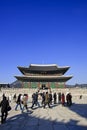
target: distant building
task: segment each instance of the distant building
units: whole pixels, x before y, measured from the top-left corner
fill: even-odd
[[[10,85],[7,83],[0,83],[0,88],[10,88]]]
[[[26,87],[33,88],[43,89],[48,88],[46,89],[57,88],[64,88],[65,86],[66,81],[67,81],[73,77],[71,76],[66,76],[64,75],[70,67],[68,66],[60,67],[55,64],[43,65],[34,64],[30,64],[30,66],[28,67],[19,67],[18,65],[18,68],[23,75],[21,76],[15,76],[18,80],[22,81],[22,87]]]

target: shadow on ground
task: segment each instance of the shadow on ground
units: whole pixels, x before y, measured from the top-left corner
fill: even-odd
[[[67,108],[76,113],[82,117],[87,118],[87,104],[74,104],[70,107],[67,107]]]
[[[26,113],[22,113],[9,118],[8,119],[6,123],[1,125],[0,126],[0,130],[87,130],[87,126],[78,125],[78,121],[74,120],[70,120],[67,122],[65,124],[63,119],[61,122],[60,122],[56,120],[46,119],[45,117],[43,118],[39,117],[35,117],[32,112],[28,112]]]

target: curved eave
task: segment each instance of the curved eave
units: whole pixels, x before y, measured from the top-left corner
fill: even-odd
[[[26,73],[39,73],[46,72],[52,74],[50,73],[55,74],[60,73],[64,75],[66,73],[64,72],[68,72],[66,71],[71,67],[67,66],[63,67],[59,67],[55,66],[54,69],[51,65],[52,68],[49,67],[51,66],[37,66],[39,67],[35,66],[37,68],[34,68],[34,66],[32,67],[27,68],[29,67],[18,67],[20,66],[17,67],[24,76]]]
[[[27,67],[22,67],[18,66],[17,68],[19,69],[22,74],[25,74],[25,70],[27,70],[28,72],[29,68]]]
[[[25,82],[65,82],[72,78],[74,76],[14,76],[19,80]]]

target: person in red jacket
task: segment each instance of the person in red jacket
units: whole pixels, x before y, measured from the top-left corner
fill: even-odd
[[[62,107],[63,106],[65,106],[65,97],[64,93],[62,93],[61,98]]]

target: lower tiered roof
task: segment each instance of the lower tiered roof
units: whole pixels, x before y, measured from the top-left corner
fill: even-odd
[[[72,78],[72,76],[14,76],[19,80],[20,80],[24,82],[65,82]]]

